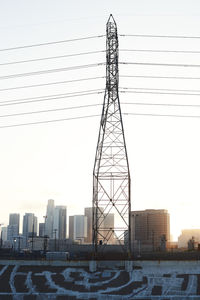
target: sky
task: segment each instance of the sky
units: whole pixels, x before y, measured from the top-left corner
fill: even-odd
[[[67,1],[61,0],[34,0],[0,1],[0,102],[35,97],[99,89],[101,93],[79,97],[70,97],[13,105],[1,105],[0,124],[0,201],[1,205],[0,216],[0,223],[7,225],[9,213],[20,212],[21,218],[25,212],[34,212],[42,223],[48,199],[54,199],[57,205],[67,205],[68,215],[83,214],[84,208],[92,205],[92,176],[105,84],[105,65],[87,68],[29,76],[4,78],[8,75],[105,62],[105,37],[55,44],[46,46],[9,50],[5,49],[21,46],[67,40],[85,37],[105,35],[107,18],[112,13],[117,23],[119,36],[120,62],[135,62],[181,64],[198,64],[200,60],[200,53],[142,52],[120,50],[142,49],[200,51],[200,39],[187,39],[128,37],[122,35],[151,35],[200,36],[200,1],[188,0],[149,1],[139,0],[84,0]],[[200,220],[199,215],[200,201],[200,143],[199,138],[200,118],[123,115],[125,134],[131,174],[132,210],[155,209],[168,209],[171,217],[171,233],[175,240],[184,228],[200,228]],[[127,87],[153,89],[199,90],[199,80],[182,80],[123,77],[124,76],[153,76],[200,77],[200,69],[196,67],[171,67],[136,65],[119,65],[120,79],[120,86],[125,92]],[[198,104],[199,95],[172,95],[144,93],[119,93],[123,113],[190,115],[200,115],[200,108],[196,107],[144,106],[124,103],[139,103]],[[4,128],[9,125],[70,118],[88,115],[99,115],[95,117],[60,122]],[[96,106],[45,113],[6,117],[4,115],[87,105],[96,104]],[[98,53],[54,59],[6,65],[4,63],[89,52],[102,51]],[[14,89],[10,88],[95,77],[101,78],[82,81],[28,88]]]

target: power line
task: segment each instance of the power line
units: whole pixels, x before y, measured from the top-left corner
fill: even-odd
[[[102,104],[87,104],[89,105],[74,106],[70,107],[58,108],[44,110],[25,112],[16,113],[12,114],[0,115],[0,118],[9,117],[13,117],[25,115],[37,114],[44,113],[55,112],[60,111],[77,109],[84,108],[94,107],[98,106],[102,106]],[[149,106],[159,106],[184,107],[200,107],[200,105],[188,104],[179,104],[161,103],[143,103],[135,102],[129,103],[123,102],[120,104],[125,105],[130,105]]]
[[[199,80],[200,78],[200,77],[188,77],[172,76],[154,76],[138,75],[120,75],[120,77],[129,78],[143,78],[158,79],[178,79],[183,80],[181,79],[186,80]]]
[[[12,102],[25,101],[34,99],[38,99],[49,98],[62,96],[78,94],[86,93],[91,92],[101,91],[103,89],[93,89],[89,90],[80,91],[65,93],[53,94],[40,96],[34,97],[23,98],[7,100],[8,101],[0,101],[0,103],[7,103]]]
[[[105,50],[100,50],[102,51],[95,51],[87,52],[72,54],[65,55],[55,56],[40,58],[25,60],[9,62],[4,63],[0,63],[0,66],[10,65],[17,64],[33,62],[49,60],[55,59],[59,59],[63,58],[79,56],[86,55],[95,54],[105,52]]]
[[[14,101],[18,101],[20,102],[8,103],[9,101],[0,102],[5,104],[0,104],[0,106],[4,106],[13,105],[23,104],[35,102],[48,101],[59,99],[62,99],[74,97],[78,97],[91,95],[104,93],[104,91],[100,91],[98,92],[92,92],[73,94],[75,93],[70,94],[72,93],[67,94],[63,94],[63,96],[53,97],[48,98],[44,98],[36,97],[31,99],[36,99],[34,100],[26,101],[12,100]]]
[[[83,116],[68,118],[57,119],[42,121],[26,123],[15,124],[7,125],[0,126],[0,128],[8,128],[25,126],[41,124],[49,123],[66,121],[71,120],[83,119],[87,118],[98,117],[101,115],[86,115],[88,116]],[[167,117],[186,118],[200,118],[200,115],[178,115],[172,114],[174,115],[168,114],[162,114],[144,113],[126,113],[126,112],[122,114],[126,116],[132,115],[137,116],[146,116]]]
[[[200,118],[200,115],[185,115],[169,114],[161,114],[145,113],[125,113],[127,112],[123,113],[123,115],[128,115],[143,116],[148,116],[169,117],[184,118]]]
[[[200,93],[200,90],[196,90],[182,89],[172,89],[166,88],[168,89],[162,88],[150,88],[140,87],[142,88],[138,87],[120,87],[120,89],[131,90],[143,90],[158,91],[168,91],[172,92],[170,91],[175,92],[185,92]]]
[[[200,39],[200,36],[191,36],[175,35],[159,35],[143,34],[119,34],[119,36],[124,37],[137,37],[154,38],[169,38],[186,39]]]
[[[86,40],[91,39],[100,38],[106,36],[104,35],[99,35],[95,36],[91,36],[79,38],[63,40],[58,41],[54,41],[50,42],[42,43],[27,45],[19,46],[8,48],[0,49],[0,51],[8,51],[21,49],[30,48],[34,47],[47,46],[55,44],[59,44],[71,42]]]
[[[26,115],[36,114],[40,113],[44,113],[60,111],[77,109],[84,108],[100,106],[102,106],[102,104],[90,104],[88,105],[74,106],[70,107],[58,108],[44,110],[27,112],[13,113],[15,114],[0,115],[0,118],[17,116]],[[145,102],[147,103],[136,102],[126,103],[128,102],[123,102],[120,104],[125,105],[130,105],[149,106],[160,106],[179,107],[200,107],[200,105],[190,104],[180,104],[162,103],[151,103]]]
[[[181,104],[165,103],[154,103],[142,102],[144,103],[138,102],[130,102],[132,103],[128,102],[130,103],[124,102],[123,102],[120,104],[131,105],[147,106],[161,106],[176,107],[200,107],[200,105],[196,104]]]
[[[73,92],[65,93],[53,94],[40,96],[34,97],[23,98],[7,100],[8,101],[0,101],[0,103],[7,103],[12,102],[25,101],[29,100],[40,99],[56,97],[64,96],[69,95],[79,94],[93,92],[101,91],[103,89],[91,89],[93,90],[88,90]]]
[[[154,66],[159,66],[174,67],[200,67],[200,65],[188,64],[181,64],[165,63],[156,63],[140,62],[119,62],[119,64],[126,65],[139,65]]]
[[[44,113],[55,112],[59,111],[70,110],[84,108],[99,106],[102,106],[102,104],[91,104],[89,105],[85,105],[69,107],[59,108],[43,110],[38,111],[24,112],[17,113],[4,115],[0,115],[0,118],[8,117],[12,117],[26,115],[37,114]]]
[[[85,115],[87,116],[83,116],[68,118],[58,119],[42,121],[26,123],[15,124],[9,125],[0,126],[0,128],[7,128],[23,126],[33,125],[40,124],[48,123],[59,122],[71,120],[83,119],[87,118],[98,117],[101,115]]]
[[[30,72],[26,73],[14,74],[4,76],[0,76],[0,80],[14,78],[19,77],[32,76],[37,75],[41,75],[45,74],[50,73],[60,72],[73,70],[87,68],[99,66],[105,65],[105,63],[98,63],[94,64],[82,65],[69,67],[54,69],[45,70]]]
[[[46,83],[33,85],[29,85],[13,87],[0,89],[0,92],[3,91],[19,89],[29,88],[33,88],[37,87],[53,85],[69,83],[76,82],[92,80],[101,79],[105,78],[105,76],[100,76],[98,77],[92,77],[76,79],[72,80],[62,81]]]
[[[161,92],[145,91],[120,91],[120,93],[131,93],[146,94],[158,94],[173,95],[177,95],[192,96],[200,96],[200,94],[184,93],[179,93],[171,92],[169,93],[165,92]]]
[[[120,49],[120,52],[142,52],[163,53],[181,53],[188,54],[186,53],[191,54],[200,54],[200,51],[184,50],[164,50],[148,49]]]

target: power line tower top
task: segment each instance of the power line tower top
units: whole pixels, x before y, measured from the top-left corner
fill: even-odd
[[[118,87],[119,81],[118,58],[118,42],[117,25],[112,15],[109,16],[106,28],[106,86],[102,113],[94,167],[93,176],[93,242],[96,255],[105,248],[107,244],[112,244],[118,241],[123,247],[127,253],[130,252],[130,213],[131,209],[130,194],[130,176],[127,153],[119,98]]]

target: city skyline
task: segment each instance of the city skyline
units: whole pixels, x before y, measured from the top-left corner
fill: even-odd
[[[21,218],[24,213],[34,211],[41,223],[44,213],[43,209],[47,199],[53,198],[60,204],[68,207],[68,215],[81,214],[85,207],[92,206],[92,176],[100,117],[94,118],[29,126],[0,129],[1,146],[0,169],[0,198],[2,202],[0,218],[0,223],[7,223],[7,214],[19,211]],[[198,217],[200,193],[199,188],[200,150],[199,133],[200,127],[199,118],[174,118],[135,116],[123,116],[124,126],[132,180],[132,210],[155,209],[167,209],[171,216],[171,230],[175,240],[183,228],[200,228],[200,222]],[[54,3],[36,1],[28,4],[22,0],[23,7],[9,0],[2,4],[0,14],[0,30],[2,37],[0,44],[0,49],[77,38],[87,36],[104,35],[106,22],[110,13],[116,18],[119,34],[144,34],[190,36],[199,36],[199,17],[200,5],[198,1],[170,1],[162,4],[158,1],[126,1],[126,6],[119,1],[102,2],[80,1],[68,4],[64,1],[59,1],[59,5]],[[14,51],[1,51],[0,64],[8,62],[89,51],[105,51],[105,37],[100,39],[49,47],[38,47]],[[150,113],[192,115],[199,115],[199,108],[153,108],[149,112],[148,108],[128,107],[122,102],[133,101],[173,103],[198,104],[198,97],[140,94],[129,94],[121,93],[122,112]],[[131,38],[119,36],[120,49],[155,49],[196,51],[200,49],[199,39],[186,40]],[[105,89],[105,78],[96,81],[84,82],[52,87],[2,91],[0,95],[3,100],[19,99],[57,93],[72,92],[76,90],[86,90],[94,88]],[[98,76],[105,76],[105,65],[96,69],[89,69],[43,76],[1,80],[0,90],[13,87],[91,77]],[[1,76],[40,70],[80,65],[105,61],[105,52],[101,54],[82,58],[77,56],[69,60],[38,62],[27,64],[2,66]],[[196,64],[200,54],[170,54],[128,53],[120,52],[120,61],[160,62]],[[170,81],[139,79],[127,79],[120,77],[120,83],[123,87],[164,88],[198,90],[198,81]],[[168,75],[199,77],[199,69],[177,68],[164,70],[160,67],[127,67],[120,65],[120,75]],[[101,105],[93,109],[85,108],[80,112],[58,113],[37,117],[26,117],[2,118],[0,126],[49,119],[54,119],[101,113]],[[2,114],[6,114],[47,109],[47,107],[31,104],[28,109],[25,104],[20,107],[2,107]],[[49,104],[48,108],[83,105],[83,101],[77,97],[70,100]],[[84,104],[103,104],[103,94],[85,97]],[[80,10],[75,9],[78,3]]]
[[[53,204],[52,221],[52,231],[50,236],[47,229],[48,223],[45,224],[38,221],[38,218],[33,213],[25,213],[20,223],[20,214],[14,213],[9,214],[8,219],[9,220],[8,225],[4,224],[0,225],[2,241],[6,241],[9,248],[15,239],[18,244],[18,237],[24,241],[21,243],[21,247],[26,245],[28,238],[30,239],[33,236],[43,238],[47,235],[50,239],[63,240],[68,239],[82,244],[92,244],[92,207],[84,207],[84,213],[80,215],[67,215],[67,207],[54,204],[54,199],[49,199],[47,203],[47,208],[46,212],[48,213],[48,206]],[[175,241],[179,248],[187,248],[187,244],[190,239],[194,238],[196,244],[198,244],[200,240],[200,228],[183,228],[180,233],[177,239],[173,240],[170,232],[171,228],[170,223],[170,215],[166,209],[146,209],[145,210],[131,211],[131,230],[132,248],[137,252],[139,248],[141,251],[146,250],[150,247],[155,247],[154,250],[158,249],[162,237],[164,237],[168,250]],[[113,226],[114,222],[114,214],[110,214],[105,225],[106,227]],[[117,244],[114,235],[109,243]],[[61,211],[61,223],[59,226],[60,212]],[[47,222],[46,215],[43,220]],[[40,242],[42,243],[42,238]]]
[[[67,206],[55,205],[53,199],[49,199],[47,202],[46,209],[44,207],[44,211],[46,211],[46,215],[43,215],[43,219],[39,220],[37,216],[33,212],[25,213],[20,219],[20,214],[16,213],[12,213],[8,215],[8,220],[7,224],[2,224],[0,227],[3,235],[10,235],[10,238],[7,239],[10,240],[19,235],[23,235],[29,237],[32,235],[32,231],[24,233],[24,227],[28,229],[28,225],[24,225],[24,219],[26,223],[29,218],[34,218],[35,225],[29,225],[30,228],[34,229],[34,235],[40,237],[46,235],[52,239],[68,239],[81,240],[78,232],[78,238],[75,238],[76,234],[75,235],[76,230],[72,224],[72,222],[76,223],[78,220],[79,227],[82,223],[81,228],[77,227],[80,231],[84,238],[82,242],[92,244],[92,207],[85,207],[81,214],[77,214],[71,215],[67,213]],[[148,215],[152,216],[153,226],[158,226],[158,224],[161,220],[160,229],[164,234],[167,227],[167,231],[166,242],[178,242],[178,240],[184,232],[200,232],[200,228],[183,228],[180,233],[177,237],[177,239],[174,239],[171,233],[171,221],[165,221],[170,218],[169,212],[165,209],[153,209],[149,208],[149,209],[134,211],[133,209],[131,212],[131,226],[132,230],[134,229],[133,218],[134,215],[138,216],[138,214],[144,217]],[[66,219],[60,226],[59,224],[59,212],[60,210],[64,212]],[[106,222],[109,222],[104,226],[111,226],[107,224],[113,224],[118,221],[114,220],[114,214],[109,214],[109,217]],[[48,208],[49,204],[52,205],[53,209],[50,213],[53,216],[48,226]],[[65,233],[59,233],[60,229],[58,228],[65,226],[66,223]],[[132,239],[135,239],[135,235],[134,231],[132,231],[131,234]],[[145,229],[145,227],[148,223],[143,219],[144,223],[143,225]],[[52,228],[49,232],[48,228],[49,226]],[[160,218],[159,214],[164,215]],[[159,232],[156,237],[159,238]],[[114,237],[110,240],[114,241]],[[44,220],[46,223],[44,226]],[[61,220],[63,218],[61,215]],[[74,219],[77,218],[77,221]]]

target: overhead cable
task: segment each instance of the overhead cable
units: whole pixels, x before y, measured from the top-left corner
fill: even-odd
[[[0,93],[2,91],[6,91],[18,89],[32,88],[44,86],[48,86],[60,84],[63,84],[75,82],[86,81],[92,80],[101,79],[105,78],[105,76],[101,76],[97,77],[92,77],[76,79],[64,81],[51,82],[45,83],[40,84],[30,85],[21,86],[11,87],[0,89]]]
[[[120,77],[129,78],[141,78],[156,79],[178,79],[183,80],[181,79],[186,80],[199,80],[200,78],[200,77],[189,77],[173,76],[153,76],[149,75],[151,76],[145,75],[120,75]]]
[[[52,94],[45,95],[34,97],[23,98],[7,100],[5,101],[0,101],[0,103],[16,102],[21,101],[25,101],[35,99],[40,99],[56,97],[70,95],[86,93],[91,92],[95,92],[103,90],[101,89],[90,89],[92,90],[87,90],[71,92],[66,93]]]
[[[45,113],[62,111],[69,110],[87,108],[99,106],[102,106],[102,104],[88,104],[86,105],[74,106],[70,107],[58,108],[42,110],[36,111],[22,112],[10,114],[0,115],[0,118],[9,117],[14,117],[19,116],[36,114]],[[128,102],[123,102],[120,104],[125,105],[130,105],[149,106],[159,106],[178,107],[200,107],[200,105],[190,104],[180,104],[162,103],[151,103],[145,102],[147,103],[136,102],[132,102],[126,103]]]
[[[157,63],[141,62],[119,62],[119,64],[124,65],[138,65],[153,66],[159,66],[174,67],[200,67],[200,65],[196,64],[181,64],[165,63]]]
[[[128,115],[143,116],[149,116],[164,117],[169,117],[184,118],[200,118],[200,115],[185,115],[169,114],[162,114],[146,113],[125,113],[127,112],[123,113],[123,115]]]
[[[142,37],[149,38],[170,38],[174,39],[172,38],[181,39],[200,39],[200,36],[194,36],[178,35],[160,35],[144,34],[119,34],[119,36],[124,37],[140,37],[144,38]]]
[[[165,88],[167,89],[163,88],[154,88],[138,87],[120,87],[120,89],[129,90],[143,90],[158,91],[162,91],[177,92],[187,92],[196,93],[200,93],[200,90],[196,90],[184,89],[173,89]]]
[[[0,115],[0,118],[9,117],[13,117],[25,115],[37,114],[44,113],[55,112],[67,110],[71,110],[75,109],[86,108],[98,106],[102,106],[102,104],[92,104],[88,105],[85,105],[69,107],[59,108],[50,109],[37,111],[25,112],[16,113],[12,114]]]
[[[49,73],[61,72],[74,70],[79,69],[94,67],[99,66],[105,65],[105,63],[98,63],[94,64],[91,64],[75,66],[68,67],[62,68],[53,69],[37,71],[25,73],[14,74],[2,76],[0,76],[0,80],[13,78],[22,77],[28,76],[41,75]]]
[[[91,36],[79,38],[69,39],[57,41],[48,42],[44,43],[40,43],[36,44],[25,45],[13,47],[0,49],[0,51],[8,51],[22,49],[30,48],[35,47],[46,46],[65,43],[72,42],[80,41],[85,40],[91,39],[100,38],[104,37],[106,35],[98,35],[94,36]]]
[[[126,90],[128,91],[120,91],[120,93],[129,93],[144,94],[157,94],[172,95],[177,95],[192,96],[200,96],[200,92],[199,94],[191,93],[182,93],[168,92],[170,93],[164,92],[144,91],[130,91]]]
[[[0,103],[0,106],[17,105],[22,104],[26,104],[34,102],[51,101],[51,100],[62,99],[76,97],[88,96],[91,95],[104,93],[104,91],[98,91],[96,92],[89,92],[85,93],[69,94],[63,94],[63,96],[52,97],[46,98],[44,98],[38,97],[32,98],[36,100],[23,101],[15,100],[12,102],[10,104],[9,101],[0,102]],[[15,101],[19,101],[17,102],[13,102]],[[5,103],[3,104],[1,104],[1,103]]]
[[[41,121],[26,123],[15,124],[7,125],[0,126],[0,128],[5,128],[18,127],[32,125],[48,123],[59,122],[71,120],[83,119],[95,117],[99,117],[101,115],[85,115],[87,116],[82,116],[67,118],[57,119],[51,120]]]
[[[57,119],[42,121],[35,122],[23,123],[7,125],[0,126],[1,129],[6,128],[18,127],[25,126],[49,123],[59,122],[73,120],[90,118],[94,117],[98,117],[101,115],[86,115],[88,116],[83,116],[68,118]],[[186,115],[168,114],[162,114],[144,113],[126,113],[126,112],[122,114],[125,116],[145,116],[160,117],[164,117],[183,118],[192,118],[199,119],[200,117],[200,115]]]
[[[176,107],[193,107],[197,108],[198,106],[200,109],[200,103],[199,105],[197,104],[182,104],[166,103],[157,103],[141,102],[121,102],[122,105],[131,105],[148,106],[159,106]]]
[[[161,53],[181,53],[188,54],[186,53],[191,54],[200,54],[200,51],[186,50],[169,50],[147,49],[120,49],[120,52],[144,52]]]
[[[27,63],[32,62],[43,61],[47,60],[58,59],[70,57],[81,56],[85,55],[94,54],[105,52],[105,50],[100,50],[102,51],[94,51],[78,53],[65,55],[55,56],[39,58],[26,60],[16,61],[8,62],[4,63],[0,63],[0,66],[10,65],[17,64]]]

